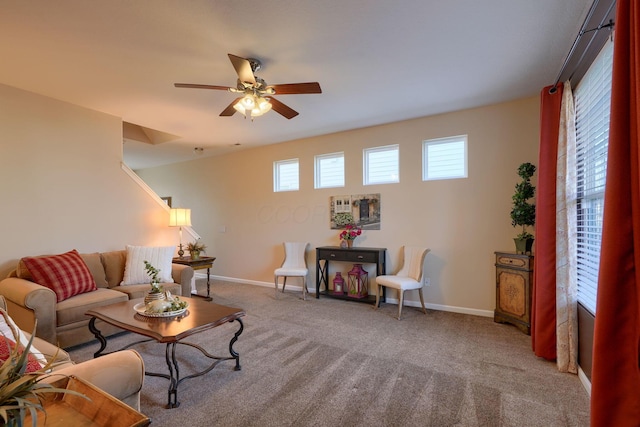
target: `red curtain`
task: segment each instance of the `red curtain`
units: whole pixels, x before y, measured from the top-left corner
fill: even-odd
[[[640,288],[640,202],[639,113],[638,109],[640,69],[640,3],[636,0],[617,0],[615,29],[611,115],[603,226],[594,339],[592,377],[591,426],[640,426]]]
[[[536,213],[535,244],[534,279],[532,303],[531,333],[533,350],[537,356],[552,360],[556,358],[556,184],[557,154],[563,87],[563,83],[558,83],[552,94],[550,90],[553,86],[546,87],[541,92],[540,129],[540,141],[537,182]]]

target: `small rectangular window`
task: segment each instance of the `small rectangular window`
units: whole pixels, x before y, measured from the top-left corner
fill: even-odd
[[[390,146],[377,147],[364,150],[364,185],[395,183],[399,182],[399,145],[388,145]]]
[[[468,177],[467,164],[467,135],[450,137],[423,141],[423,181],[434,180],[464,178]]]
[[[299,163],[298,159],[292,159],[288,160],[278,161],[274,162],[274,192],[293,191],[299,190]]]
[[[344,152],[336,153],[320,155],[315,156],[315,189],[322,188],[344,187],[345,183],[344,168]]]

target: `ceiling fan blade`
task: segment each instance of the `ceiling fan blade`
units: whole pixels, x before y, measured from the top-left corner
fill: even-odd
[[[274,110],[288,119],[291,119],[297,116],[299,113],[281,102],[272,97],[265,97],[269,99],[273,110]]]
[[[321,88],[318,82],[311,82],[307,83],[280,84],[267,86],[274,89],[276,95],[295,94],[317,94],[322,93]]]
[[[250,62],[247,59],[230,54],[227,54],[241,82],[245,82],[255,84],[256,82]]]
[[[196,84],[180,83],[176,83],[173,85],[177,88],[192,88],[203,89],[224,90],[228,90],[231,89],[227,86],[206,85],[202,84]]]
[[[233,107],[238,101],[242,99],[242,97],[239,97],[232,101],[220,114],[220,116],[232,116],[236,111],[237,110]]]

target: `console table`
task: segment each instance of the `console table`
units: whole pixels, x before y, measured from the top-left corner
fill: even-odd
[[[190,257],[176,257],[172,259],[172,263],[187,265],[194,269],[192,270],[207,269],[207,293],[205,297],[196,293],[192,293],[191,295],[197,297],[203,298],[207,301],[212,301],[210,294],[210,271],[216,258],[214,257],[200,257],[194,260]]]
[[[386,274],[386,248],[371,248],[363,247],[343,248],[336,246],[316,247],[316,298],[319,298],[321,285],[324,284],[324,295],[340,299],[369,302],[375,303],[376,295],[371,295],[367,298],[357,299],[342,295],[332,294],[329,289],[329,267],[330,261],[365,264],[376,264],[376,275],[382,275]],[[385,302],[385,294],[381,295],[381,301]],[[371,284],[371,279],[375,281],[374,277],[369,279]]]

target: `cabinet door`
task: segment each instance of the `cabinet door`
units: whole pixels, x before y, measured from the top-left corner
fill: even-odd
[[[527,312],[527,293],[528,287],[527,278],[528,272],[521,271],[498,267],[497,270],[497,309],[501,312],[514,316],[528,323]]]

